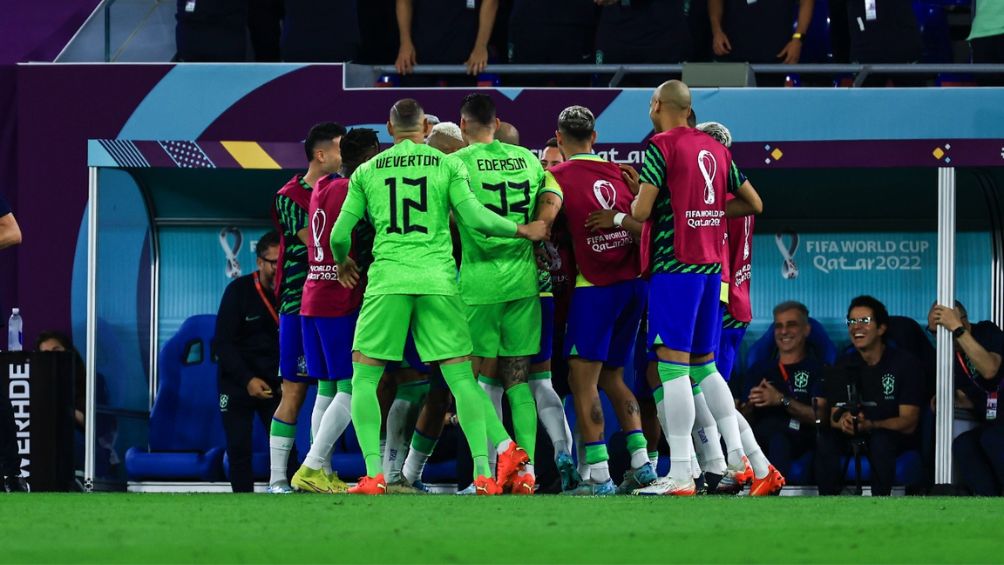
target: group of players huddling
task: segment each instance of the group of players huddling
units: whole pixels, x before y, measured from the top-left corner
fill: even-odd
[[[428,491],[421,474],[440,434],[452,393],[457,418],[473,457],[473,482],[466,492],[481,495],[535,493],[533,463],[538,417],[553,444],[564,493],[599,496],[617,493],[692,495],[702,490],[737,493],[749,482],[751,495],[777,494],[785,481],[762,454],[725,381],[749,319],[749,275],[752,217],[763,209],[758,194],[731,160],[729,131],[718,123],[695,124],[689,88],[680,81],[666,81],[655,90],[648,110],[655,132],[649,141],[641,171],[604,160],[591,151],[597,137],[594,114],[582,106],[569,106],[558,116],[556,136],[563,162],[547,168],[530,150],[496,140],[499,123],[491,97],[469,94],[460,108],[459,135],[449,135],[449,123],[433,130],[419,102],[403,98],[392,107],[387,127],[394,145],[381,152],[375,130],[326,124],[315,126],[305,143],[310,169],[287,183],[276,195],[275,219],[283,237],[280,278],[280,370],[284,393],[271,425],[271,491],[369,494]],[[575,265],[564,341],[577,423],[574,441],[549,373],[555,319],[550,273],[563,261]],[[599,388],[610,398],[625,436],[631,466],[618,486],[611,481]],[[351,421],[367,467],[365,476],[351,489],[330,468],[332,448]],[[308,382],[319,382],[311,420],[312,445],[301,467],[287,484],[286,467]],[[648,353],[648,371],[634,392],[624,384],[623,372],[636,345]],[[666,434],[671,462],[668,476],[659,478],[655,470],[660,432]],[[558,250],[549,240],[558,214],[571,246]],[[508,399],[515,438],[509,436],[501,420],[501,395]],[[378,388],[389,382],[397,388],[393,404],[382,408]],[[639,399],[655,406],[644,433]],[[417,370],[432,365],[430,385]],[[459,270],[451,233],[459,234]]]

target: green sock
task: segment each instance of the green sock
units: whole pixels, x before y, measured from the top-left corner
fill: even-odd
[[[664,398],[664,388],[661,386],[659,386],[653,390],[653,398],[656,404],[658,404],[662,402]]]
[[[586,462],[591,465],[609,460],[609,457],[606,444],[603,441],[587,444],[586,445]]]
[[[687,365],[670,362],[659,361],[657,367],[661,382],[664,383],[673,380],[690,376],[691,367]]]
[[[336,392],[341,393],[352,395],[352,379],[343,379],[336,381]]]
[[[469,445],[474,464],[474,477],[491,475],[487,454],[486,419],[485,408],[491,404],[487,396],[474,380],[471,363],[467,362],[440,365],[441,372],[456,401],[457,417]],[[494,420],[494,408],[489,408]]]
[[[480,397],[485,413],[485,419],[487,440],[490,441],[493,446],[497,446],[507,439],[510,439],[507,432],[494,407],[490,398],[486,392],[478,387],[481,391]]]
[[[698,396],[696,395],[702,394],[703,391],[699,385],[695,384],[692,387],[693,396]]]
[[[377,387],[384,371],[384,367],[367,365],[360,363],[353,362],[353,366],[351,414],[357,437],[365,461],[367,476],[374,477],[382,473],[382,460],[380,450],[381,411],[377,394]]]
[[[511,411],[516,441],[527,453],[531,464],[534,460],[534,454],[537,431],[537,408],[529,384],[523,383],[514,386],[506,391]]]
[[[337,381],[324,380],[320,380],[318,383],[318,396],[334,397],[337,391]]]
[[[647,453],[647,441],[641,430],[635,430],[628,433],[626,437],[626,447],[628,452],[632,453],[638,450],[645,450]]]
[[[429,437],[416,428],[413,434],[411,445],[412,450],[428,455],[432,454],[438,441],[438,438]]]
[[[700,384],[707,377],[718,372],[715,362],[712,361],[702,365],[696,365],[691,368],[691,376],[696,384]]]
[[[296,425],[283,422],[273,417],[270,428],[270,435],[287,438],[295,438],[296,434]]]

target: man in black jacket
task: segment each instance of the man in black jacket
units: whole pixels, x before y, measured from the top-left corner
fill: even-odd
[[[252,453],[253,418],[256,412],[266,430],[278,405],[281,392],[281,381],[278,376],[279,353],[278,346],[278,322],[276,297],[273,291],[279,250],[279,235],[272,230],[261,237],[256,246],[257,271],[230,282],[222,298],[217,316],[215,341],[219,364],[219,403],[226,435],[230,464],[231,485],[234,492],[253,492]],[[289,476],[296,470],[296,455],[291,453]]]

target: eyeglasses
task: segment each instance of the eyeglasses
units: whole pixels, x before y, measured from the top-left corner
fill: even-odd
[[[869,316],[858,318],[849,318],[845,321],[848,327],[855,325],[867,325],[872,322],[873,318]]]
[[[270,260],[263,257],[259,257],[259,261],[260,260],[266,263],[267,263],[273,267],[277,266],[278,260],[279,259],[276,259]]]

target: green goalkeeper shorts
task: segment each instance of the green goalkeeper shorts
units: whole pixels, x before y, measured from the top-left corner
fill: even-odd
[[[498,303],[466,306],[466,314],[473,343],[473,356],[492,358],[500,356],[511,357],[533,356],[537,354],[540,348],[541,318],[540,300],[538,296]]]
[[[432,362],[467,356],[472,352],[471,338],[464,314],[464,306],[459,296],[386,294],[382,295],[367,295],[363,301],[356,327],[353,349],[373,359],[401,362],[409,329],[412,333],[419,356],[423,362]]]

